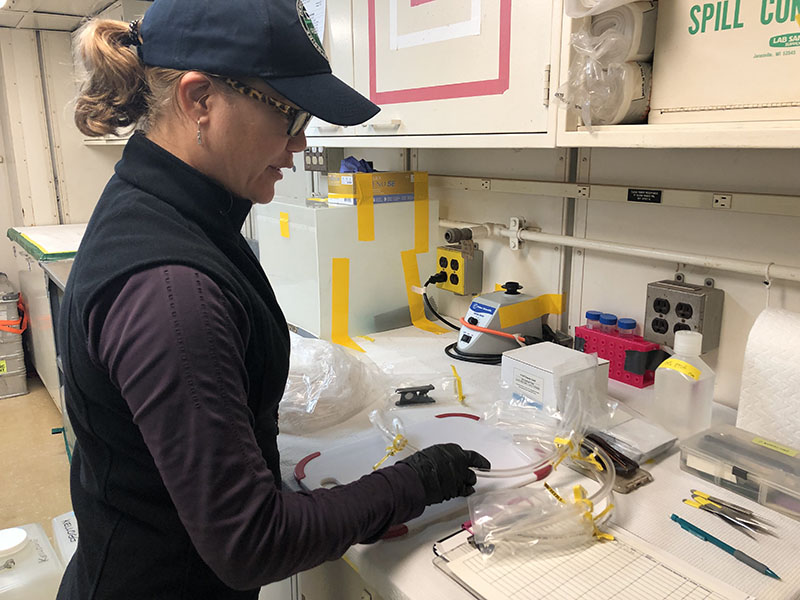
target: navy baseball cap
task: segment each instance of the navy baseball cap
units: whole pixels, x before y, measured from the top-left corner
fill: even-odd
[[[145,15],[140,26],[141,44],[137,50],[145,65],[184,70],[196,70],[223,76],[261,78],[275,90],[302,109],[328,122],[339,125],[353,125],[362,123],[377,114],[380,108],[333,75],[321,42],[301,0],[155,0]]]

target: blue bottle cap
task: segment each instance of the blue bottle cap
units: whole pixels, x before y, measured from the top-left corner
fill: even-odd
[[[635,320],[630,318],[620,318],[617,323],[618,328],[624,330],[634,330],[637,324]]]
[[[615,325],[617,322],[617,316],[613,314],[608,313],[604,313],[600,315],[600,323],[604,325]]]
[[[600,319],[601,313],[600,311],[588,310],[590,311],[586,311],[585,316],[586,319],[596,321]]]

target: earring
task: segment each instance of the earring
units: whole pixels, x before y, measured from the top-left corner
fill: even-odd
[[[202,135],[200,127],[200,119],[198,119],[197,124],[197,143],[198,145],[202,145]]]

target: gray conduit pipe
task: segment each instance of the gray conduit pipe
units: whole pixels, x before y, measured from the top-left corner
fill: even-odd
[[[446,228],[468,228],[481,232],[486,231],[490,237],[516,238],[523,241],[560,245],[621,255],[653,259],[668,262],[685,264],[738,273],[760,277],[763,281],[782,280],[800,282],[800,268],[779,264],[735,259],[652,248],[553,234],[548,234],[526,229],[514,231],[502,224],[490,223],[472,223],[440,219],[439,226]]]

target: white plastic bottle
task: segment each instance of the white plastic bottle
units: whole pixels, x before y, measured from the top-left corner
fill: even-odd
[[[52,600],[57,593],[64,569],[41,526],[36,523],[15,528],[0,530],[0,600]]]
[[[700,357],[702,345],[702,333],[689,331],[676,331],[673,356],[661,363],[655,373],[655,416],[659,423],[681,440],[710,427],[714,389],[715,373]]]

